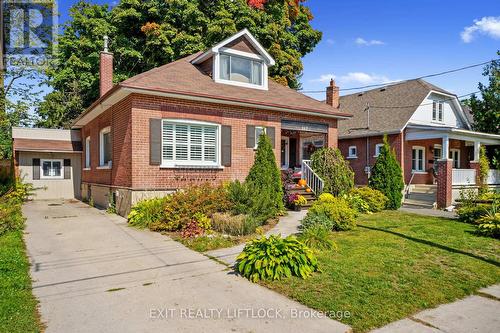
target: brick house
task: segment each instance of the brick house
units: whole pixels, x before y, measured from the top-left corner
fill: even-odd
[[[92,200],[97,205],[106,207],[112,199],[120,215],[126,215],[133,204],[142,198],[168,193],[190,185],[208,182],[214,183],[245,178],[253,162],[257,139],[263,132],[270,137],[277,160],[284,169],[300,167],[315,149],[326,146],[337,147],[337,135],[338,121],[351,116],[338,110],[338,93],[332,86],[327,89],[327,103],[322,103],[268,79],[268,68],[274,65],[274,60],[251,34],[245,29],[207,50],[156,68],[113,85],[113,55],[105,48],[101,54],[100,71],[100,98],[74,121],[71,131],[78,131],[81,139],[81,149],[74,152],[81,155],[81,183],[78,193],[82,199]],[[16,150],[17,169],[41,168],[41,175],[60,175],[61,164],[45,160],[46,166],[30,165],[29,160],[24,159],[25,166],[19,164],[23,150]],[[34,133],[32,139],[34,145],[41,145]],[[19,138],[14,134],[14,147]]]
[[[382,144],[384,134],[388,134],[388,140],[403,170],[404,182],[409,193],[415,188],[415,203],[419,203],[433,205],[434,201],[441,207],[448,207],[458,195],[458,188],[475,185],[480,145],[500,145],[500,136],[472,131],[469,115],[464,110],[456,95],[423,80],[417,79],[367,91],[340,97],[340,111],[352,114],[352,118],[339,123],[339,148],[355,172],[355,182],[359,185],[367,184],[371,168],[375,162]],[[491,184],[500,183],[499,171],[492,171],[490,179]],[[331,86],[336,86],[332,80]]]

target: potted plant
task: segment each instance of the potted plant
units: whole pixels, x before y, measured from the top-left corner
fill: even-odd
[[[304,196],[300,195],[297,195],[297,197],[294,201],[294,210],[296,211],[300,211],[302,207],[303,206],[307,204],[307,200]]]
[[[295,201],[297,200],[299,195],[296,193],[290,193],[286,195],[286,203],[289,208],[293,209],[295,205]]]

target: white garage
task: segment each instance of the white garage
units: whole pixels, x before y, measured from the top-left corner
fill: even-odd
[[[53,199],[69,199],[81,197],[81,162],[82,146],[79,130],[71,130],[20,128],[13,128],[12,132],[14,155],[14,164],[17,176],[25,182],[33,184],[35,190],[32,198],[38,200]]]

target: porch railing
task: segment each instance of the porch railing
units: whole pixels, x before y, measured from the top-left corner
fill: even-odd
[[[500,170],[492,169],[494,170],[489,170],[489,172],[487,180],[487,184],[492,185],[496,185],[500,184]]]
[[[452,169],[452,185],[474,185],[476,182],[476,170],[474,169]]]
[[[305,180],[307,184],[314,194],[318,195],[322,193],[323,191],[324,186],[324,182],[314,171],[310,166],[311,162],[310,160],[304,160],[302,161],[301,172],[301,178]]]

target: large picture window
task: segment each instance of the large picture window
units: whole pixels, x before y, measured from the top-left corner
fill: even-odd
[[[162,154],[163,166],[189,165],[196,166],[219,166],[219,126],[211,124],[191,122],[180,122],[167,120],[163,120],[162,127]]]
[[[42,159],[40,165],[41,170],[40,175],[41,173],[41,179],[63,179],[63,174],[62,170],[63,166],[63,160],[55,159]]]
[[[225,54],[220,54],[220,79],[225,80],[262,86],[262,77],[263,65],[262,61],[254,60],[238,56]]]

